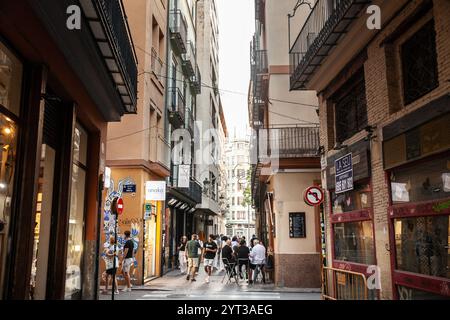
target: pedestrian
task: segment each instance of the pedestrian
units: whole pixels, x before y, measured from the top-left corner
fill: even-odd
[[[233,248],[238,245],[238,238],[237,236],[233,236],[231,246]]]
[[[109,280],[110,276],[112,278],[116,273],[117,269],[119,265],[119,262],[117,254],[117,247],[115,243],[115,238],[114,236],[110,236],[109,241],[109,245],[107,245],[104,251],[106,259],[105,258],[106,266],[106,280],[105,289],[103,293],[107,295]],[[115,294],[119,294],[117,279],[116,277],[115,280]],[[114,264],[115,262],[115,266],[114,268]]]
[[[242,266],[246,265],[246,272],[248,277],[249,259],[250,249],[247,247],[245,239],[241,239],[240,245],[237,251],[239,274],[240,278],[243,279],[242,270]]]
[[[132,289],[130,273],[130,269],[134,262],[134,243],[130,236],[132,234],[128,230],[124,232],[125,238],[125,243],[124,247],[123,252],[122,271],[125,279],[126,287],[121,291],[126,292],[131,292]]]
[[[200,257],[202,254],[202,250],[204,249],[202,249],[204,244],[202,240],[202,238],[200,238],[197,234],[197,239],[199,243],[200,247],[198,250],[198,256]],[[199,273],[199,271],[200,261],[196,268],[195,274],[198,275]],[[202,232],[202,236],[204,237],[204,235]]]
[[[263,270],[266,259],[266,251],[265,247],[261,244],[260,243],[258,239],[254,239],[254,246],[249,255],[250,263],[250,265],[249,284],[253,283],[253,280],[256,280],[257,275],[255,273],[254,279],[252,279],[252,271],[256,269],[257,265],[258,266],[263,277],[263,281],[265,284],[265,275]]]
[[[196,281],[195,276],[196,272],[196,268],[198,268],[199,262],[199,247],[201,250],[201,247],[199,243],[198,238],[196,234],[193,234],[191,240],[187,242],[186,247],[186,254],[188,262],[188,273],[186,279],[187,280]]]
[[[186,250],[187,237],[186,236],[182,236],[178,248],[178,254],[180,270],[181,274],[183,275],[187,273],[187,269]]]
[[[216,256],[217,249],[217,245],[214,240],[214,236],[213,235],[209,235],[208,240],[209,241],[205,242],[203,248],[204,248],[203,253],[203,260],[205,272],[207,273],[205,280],[206,283],[209,283],[210,277],[212,272],[214,260]]]
[[[220,263],[219,261],[221,249],[221,240],[219,235],[214,235],[214,242],[216,243],[217,247],[217,249],[213,264],[213,269],[219,270],[220,268]]]
[[[255,236],[257,235],[253,234],[251,239],[250,242],[250,247],[253,248],[254,244],[254,240],[258,238]]]

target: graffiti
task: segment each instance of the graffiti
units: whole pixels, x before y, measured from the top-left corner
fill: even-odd
[[[442,203],[436,204],[433,207],[433,211],[439,213],[445,210],[450,208],[450,200]]]
[[[398,289],[399,299],[402,300],[412,300],[413,296],[413,293],[411,289],[405,287],[399,286]]]
[[[103,227],[103,231],[105,238],[104,248],[109,248],[109,237],[114,236],[115,222],[116,217],[111,213],[111,205],[115,197],[122,197],[123,185],[135,184],[134,179],[128,177],[118,181],[117,191],[115,188],[115,184],[113,179],[111,179],[110,187],[108,188],[104,206]],[[130,237],[134,244],[134,252],[135,256],[139,247],[140,219],[119,219],[117,229],[117,244],[119,255],[123,253],[123,248],[125,244],[125,237],[120,227],[120,224],[130,225],[129,230],[131,234]],[[137,267],[138,267],[138,263],[136,259],[134,259],[134,267],[131,276],[132,280],[135,280],[134,274]],[[101,258],[106,259],[105,253],[102,253]],[[119,275],[118,280],[123,279]]]

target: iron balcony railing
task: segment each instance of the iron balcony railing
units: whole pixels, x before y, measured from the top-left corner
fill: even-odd
[[[179,49],[180,53],[187,53],[187,24],[185,19],[181,11],[178,9],[176,10],[171,10],[170,13],[169,26],[171,35],[171,39],[174,40]]]
[[[184,123],[185,119],[185,102],[184,97],[181,91],[178,87],[170,87],[169,90],[170,103],[169,106],[169,119],[172,125],[178,128],[182,127]]]
[[[268,145],[268,153],[269,157],[290,158],[317,157],[320,144],[319,131],[319,127],[285,127],[283,128],[271,128],[267,129]]]
[[[201,94],[202,83],[200,70],[197,64],[196,65],[195,70],[195,75],[191,77],[191,85],[194,91],[194,93],[199,94]]]
[[[151,55],[151,69],[161,84],[164,86],[165,80],[165,73],[164,62],[159,58],[158,54],[154,48],[152,46]]]
[[[191,109],[189,109],[187,110],[186,123],[186,127],[189,131],[192,137],[193,137],[194,133],[194,128],[195,122],[194,115]]]
[[[182,55],[183,61],[182,60],[182,65],[185,70],[185,71],[189,77],[195,76],[196,59],[194,45],[192,41],[187,41],[187,51],[186,53]]]
[[[317,0],[314,6],[290,50],[290,59],[291,89],[294,90],[304,89],[309,78],[326,57],[330,51],[347,31],[352,22],[366,5],[372,1],[369,0]]]
[[[137,63],[131,36],[125,15],[122,9],[121,0],[95,0],[97,4],[98,12],[102,21],[107,34],[110,39],[113,51],[116,56],[123,79],[128,92],[126,95],[122,94],[122,99],[129,109],[128,111],[132,113],[136,112],[137,90]]]
[[[171,186],[171,187],[175,189],[189,198],[194,202],[198,204],[202,202],[202,187],[200,183],[194,179],[191,178],[189,184],[189,188],[179,188],[178,185],[178,172],[179,168],[177,164],[172,167],[172,173],[170,178]]]
[[[262,23],[264,23],[265,19],[265,0],[255,0],[255,19],[261,22]]]

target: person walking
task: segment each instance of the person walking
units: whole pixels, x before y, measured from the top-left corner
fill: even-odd
[[[113,278],[113,275],[115,275],[118,267],[119,266],[119,262],[117,254],[117,247],[115,251],[115,238],[114,236],[110,236],[109,241],[109,243],[104,250],[105,255],[106,269],[106,280],[105,289],[102,293],[107,294],[108,290],[109,278]],[[116,277],[115,280],[115,294],[119,294],[117,279]],[[114,258],[115,260],[115,269],[114,266]]]
[[[126,287],[121,291],[126,292],[131,292],[131,284],[130,269],[134,262],[134,243],[130,236],[132,234],[128,230],[124,232],[125,238],[125,243],[124,247],[123,252],[122,271],[125,279]]]
[[[187,273],[187,269],[186,250],[187,238],[186,236],[182,236],[178,248],[178,255],[180,270],[181,274],[183,275]]]
[[[264,266],[266,259],[266,250],[264,246],[260,243],[258,239],[254,239],[254,246],[249,254],[250,264],[249,284],[253,283],[253,280],[255,280],[256,280],[257,274],[255,273],[254,279],[252,279],[252,271],[259,267],[259,269],[262,274],[263,278],[263,282],[265,283],[265,275],[263,271]]]
[[[205,271],[207,275],[206,274],[205,283],[209,283],[212,272],[214,260],[216,256],[217,250],[217,245],[215,241],[214,242],[214,237],[213,235],[209,235],[208,240],[209,241],[205,242],[203,248],[204,248],[203,253],[203,262]]]
[[[196,234],[193,234],[191,240],[187,242],[186,247],[186,251],[185,251],[188,263],[188,273],[186,279],[187,280],[196,281],[195,276],[196,272],[196,268],[198,268],[199,262],[199,249],[201,249],[201,247],[199,243],[198,238]]]

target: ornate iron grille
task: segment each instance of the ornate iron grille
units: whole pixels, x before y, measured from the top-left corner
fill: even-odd
[[[341,92],[346,92],[338,98],[335,108],[336,116],[336,133],[338,142],[343,142],[365,128],[368,122],[367,115],[367,106],[365,88],[365,81],[363,71],[359,71],[358,74],[347,82]]]
[[[403,77],[403,87],[405,105],[409,104],[433,90],[438,86],[438,73],[436,47],[436,36],[434,28],[434,21],[431,20],[402,45],[401,50]]]

